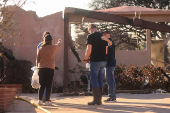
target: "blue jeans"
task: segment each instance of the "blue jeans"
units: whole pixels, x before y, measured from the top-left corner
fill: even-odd
[[[44,100],[46,97],[46,86],[44,92],[43,96]]]
[[[94,62],[90,63],[90,77],[92,85],[92,87],[103,87],[103,81],[104,67],[106,66],[106,62]]]
[[[116,84],[114,74],[115,67],[113,66],[108,66],[107,65],[106,69],[105,73],[106,71],[105,77],[106,75],[106,82],[108,86],[108,96],[113,99],[116,100]]]

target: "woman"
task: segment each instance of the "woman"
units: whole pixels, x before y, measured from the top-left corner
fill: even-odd
[[[43,35],[42,39],[44,40],[44,38],[46,35],[50,35],[50,32],[46,31],[43,33]],[[44,41],[40,42],[38,46],[37,47],[37,53],[38,55],[39,48],[42,46],[43,42]],[[42,101],[45,102],[46,94],[46,88],[45,88]]]
[[[48,34],[44,37],[44,41],[42,45],[39,49],[37,56],[36,64],[39,69],[39,80],[40,84],[39,95],[39,99],[38,104],[41,105],[43,104],[42,99],[44,90],[46,87],[46,98],[45,105],[51,105],[53,104],[49,101],[51,89],[52,81],[54,73],[55,66],[55,62],[54,57],[55,59],[55,53],[61,46],[62,41],[59,39],[57,44],[53,45],[52,44],[52,36]]]

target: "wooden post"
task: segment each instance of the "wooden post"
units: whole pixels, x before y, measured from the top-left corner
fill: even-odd
[[[146,29],[146,34],[147,48],[147,53],[149,54],[148,57],[149,55],[148,59],[150,59],[150,65],[151,63],[151,30],[150,29]]]
[[[68,87],[68,81],[69,83],[68,78],[68,45],[69,41],[68,43],[69,31],[69,15],[70,14],[66,13],[64,15],[64,72],[63,87],[64,89]]]

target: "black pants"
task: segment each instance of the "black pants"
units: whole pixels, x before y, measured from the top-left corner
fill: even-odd
[[[46,101],[49,101],[50,97],[51,89],[53,78],[54,73],[54,69],[46,68],[39,68],[39,74],[38,72],[39,78],[40,87],[39,92],[39,100],[42,100],[43,95],[45,87],[46,87]]]

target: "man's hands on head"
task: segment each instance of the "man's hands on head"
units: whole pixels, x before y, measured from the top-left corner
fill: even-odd
[[[105,36],[101,36],[101,39],[106,41],[110,40]]]
[[[108,42],[110,46],[112,45],[112,41],[111,41],[105,36],[101,36],[101,39]]]

